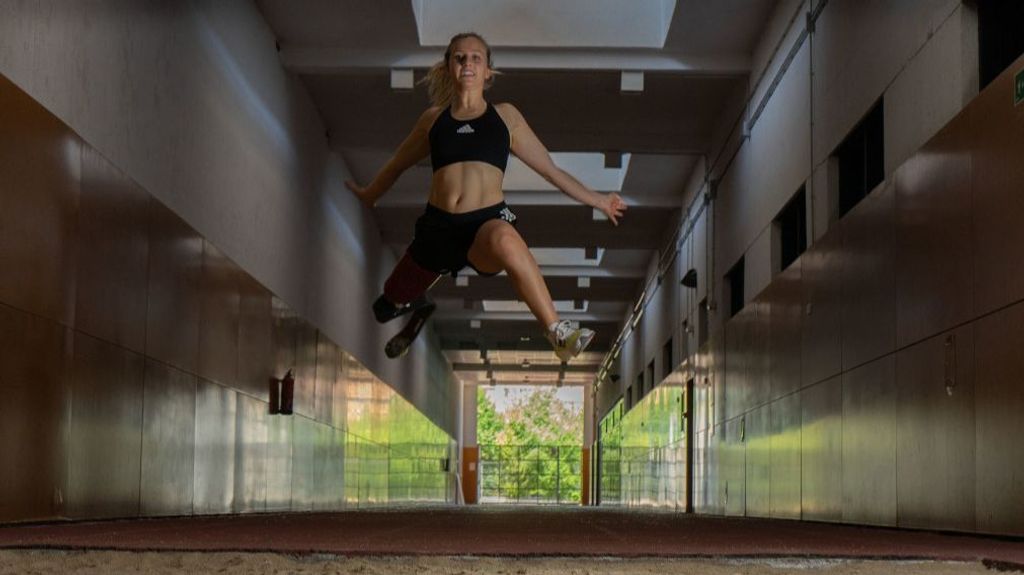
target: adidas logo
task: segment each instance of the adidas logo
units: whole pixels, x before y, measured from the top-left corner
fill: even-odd
[[[457,130],[457,133],[462,134],[472,134],[476,132],[473,129],[469,124],[465,124]]]
[[[509,223],[514,222],[517,218],[509,208],[506,207],[501,210],[499,214],[499,218]]]

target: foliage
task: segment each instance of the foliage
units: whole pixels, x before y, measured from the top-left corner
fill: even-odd
[[[512,400],[509,407],[502,413],[498,413],[493,402],[482,388],[478,393],[478,442],[481,447],[481,472],[483,495],[508,499],[559,502],[579,502],[581,477],[581,448],[583,429],[582,409],[558,400],[556,388],[535,388],[532,393]]]

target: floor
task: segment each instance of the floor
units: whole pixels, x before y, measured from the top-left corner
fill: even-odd
[[[326,555],[352,557],[382,556],[401,557],[459,556],[544,557],[733,559],[752,558],[831,558],[986,562],[1024,570],[1024,539],[1006,538],[766,519],[708,517],[656,511],[627,511],[601,508],[493,507],[425,507],[308,514],[268,514],[58,523],[0,527],[0,549],[222,552],[273,552],[303,556]]]

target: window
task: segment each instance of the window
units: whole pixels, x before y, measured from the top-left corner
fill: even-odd
[[[654,366],[655,362],[653,358],[652,359],[646,368],[647,392],[652,391],[655,386],[655,370]]]
[[[728,317],[732,317],[742,309],[744,305],[744,258],[740,257],[738,261],[729,271],[725,277],[726,298],[728,305]]]
[[[704,298],[698,305],[698,317],[697,336],[698,349],[702,348],[707,342],[709,333],[708,324],[708,309],[707,298]]]
[[[1024,36],[1021,32],[1021,27],[1024,20],[1024,2],[1017,0],[976,0],[978,23],[979,87],[983,89],[1024,53]]]
[[[625,393],[625,408],[627,411],[632,408],[633,404],[633,386],[628,386]]]
[[[797,192],[780,212],[773,222],[773,248],[778,256],[772,259],[775,260],[775,273],[780,272],[788,268],[803,252],[806,248],[807,240],[806,203],[805,187],[801,186]]]
[[[883,101],[880,99],[864,118],[851,132],[832,155],[833,163],[837,170],[837,184],[836,213],[838,219],[847,213],[884,179],[884,126]]]
[[[675,367],[673,359],[673,338],[670,336],[665,344],[664,344],[662,352],[663,364],[663,371],[662,375],[663,379],[669,376]]]

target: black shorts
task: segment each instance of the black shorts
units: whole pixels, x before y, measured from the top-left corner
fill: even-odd
[[[468,260],[468,253],[481,226],[492,219],[499,219],[515,225],[517,218],[503,201],[488,207],[464,213],[449,213],[428,203],[425,212],[416,220],[414,240],[407,251],[416,263],[424,268],[440,274],[455,274],[466,266],[471,267],[481,275],[490,276],[497,274],[480,272]]]

